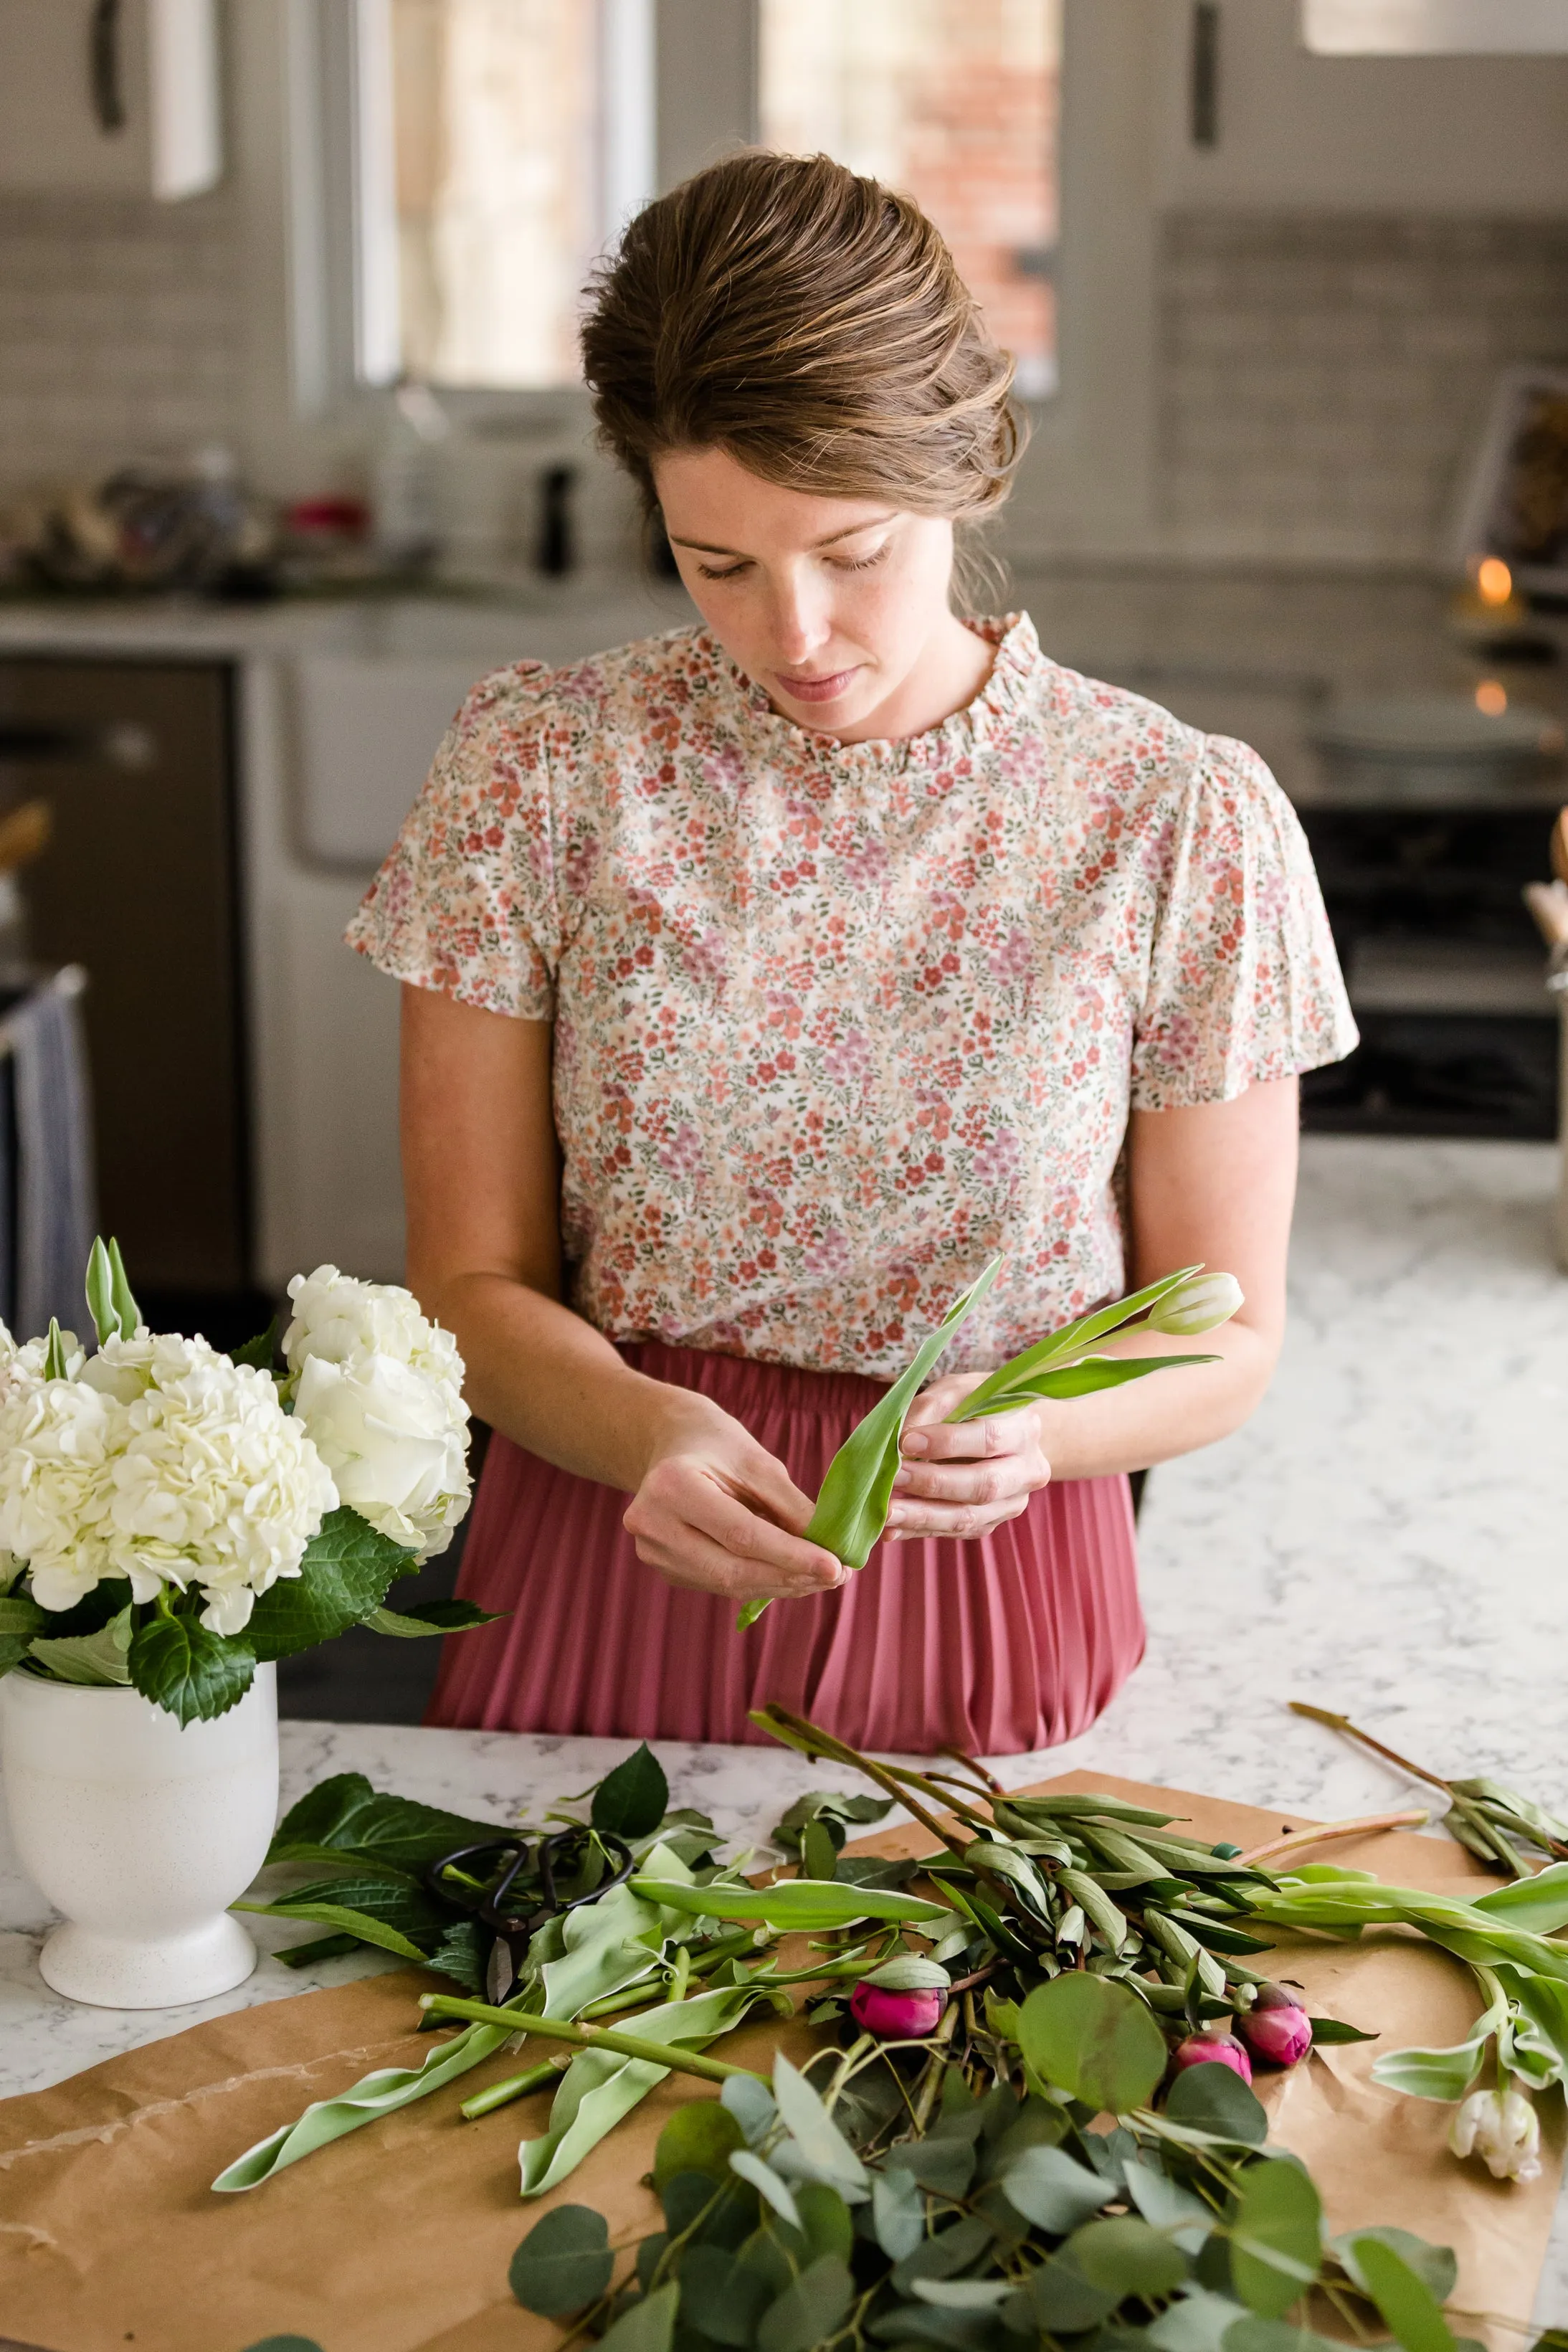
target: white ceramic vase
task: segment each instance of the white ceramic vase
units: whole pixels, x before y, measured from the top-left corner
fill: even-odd
[[[16,1671],[0,1679],[0,1772],[20,1865],[64,1917],[44,1944],[39,1965],[46,1982],[69,1999],[110,2008],[162,2008],[205,1999],[241,1983],[256,1966],[256,1948],[226,1906],[244,1892],[262,1864],[277,1818],[278,1772],[275,1667],[264,1664],[245,1697],[223,1717],[185,1726],[131,1689],[64,1685]]]

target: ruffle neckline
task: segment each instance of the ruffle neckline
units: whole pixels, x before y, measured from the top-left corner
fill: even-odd
[[[774,709],[766,689],[747,676],[705,627],[698,632],[719,674],[727,677],[755,726],[797,755],[810,758],[822,766],[841,772],[896,772],[912,765],[936,769],[972,751],[996,722],[1008,719],[1020,707],[1043,659],[1033,623],[1026,613],[967,619],[966,625],[996,647],[989,676],[970,702],[931,727],[905,738],[846,744],[808,730]]]

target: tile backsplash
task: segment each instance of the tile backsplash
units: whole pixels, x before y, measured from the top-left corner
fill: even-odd
[[[1229,212],[1178,212],[1166,217],[1161,241],[1156,545],[1192,556],[1416,562],[1446,552],[1447,533],[1499,370],[1521,359],[1568,362],[1568,220]],[[179,206],[110,198],[0,194],[0,496],[37,481],[100,473],[131,454],[186,451],[213,441],[241,446],[245,257],[235,193],[225,190]]]
[[[0,494],[68,476],[93,477],[134,455],[185,452],[205,444],[237,444],[244,292],[241,247],[232,194],[222,192],[181,205],[73,195],[0,194]]]
[[[1166,218],[1160,268],[1160,483],[1162,534],[1177,551],[1218,555],[1415,561],[1447,552],[1448,533],[1500,369],[1523,361],[1568,362],[1568,221],[1185,212]]]

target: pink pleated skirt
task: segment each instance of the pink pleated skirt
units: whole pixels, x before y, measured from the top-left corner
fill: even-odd
[[[884,1542],[840,1590],[773,1604],[748,1632],[737,1632],[733,1601],[672,1587],[639,1559],[622,1524],[626,1496],[549,1465],[497,1434],[490,1443],[465,1549],[457,1592],[507,1621],[447,1640],[427,1722],[437,1726],[618,1738],[734,1743],[763,1740],[747,1711],[773,1700],[809,1716],[856,1747],[925,1755],[951,1744],[985,1756],[1049,1748],[1087,1728],[1140,1660],[1145,1643],[1128,1481],[1122,1475],[1052,1484],[1034,1496],[1027,1512],[981,1539]],[[647,1375],[710,1395],[787,1466],[800,1489],[814,1495],[835,1451],[883,1390],[877,1382],[647,1343],[622,1347],[626,1360]]]

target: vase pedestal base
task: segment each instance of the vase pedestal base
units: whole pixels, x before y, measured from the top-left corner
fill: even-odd
[[[259,1957],[252,1939],[235,1918],[225,1914],[184,1934],[147,1942],[119,1938],[68,1921],[47,1936],[38,1962],[45,1982],[61,1995],[78,2002],[112,2008],[157,2009],[200,2001],[233,1989],[252,1975]]]

